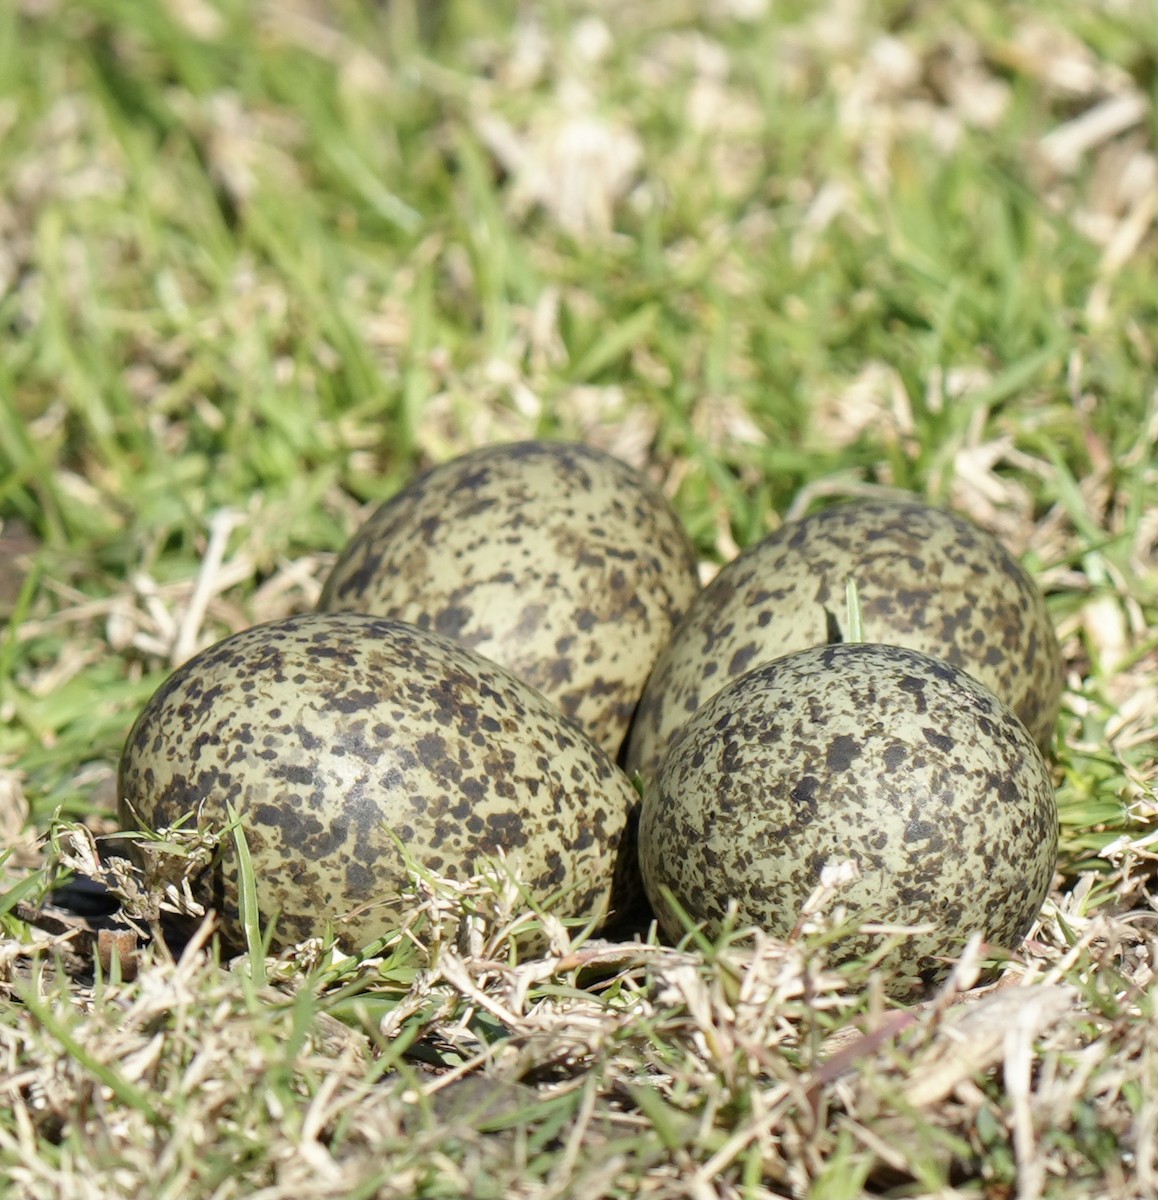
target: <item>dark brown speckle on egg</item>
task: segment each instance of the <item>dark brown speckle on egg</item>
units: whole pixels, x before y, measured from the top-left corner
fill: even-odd
[[[791,932],[826,863],[852,861],[858,877],[840,891],[840,901],[855,919],[905,925],[932,924],[933,931],[908,940],[886,960],[894,994],[903,996],[946,973],[937,956],[953,956],[974,930],[999,947],[1016,948],[1037,916],[1052,879],[1057,850],[1057,811],[1048,769],[1025,728],[1004,703],[963,671],[913,650],[877,644],[845,644],[799,651],[754,670],[718,693],[675,736],[644,793],[639,836],[643,880],[662,927],[674,939],[683,930],[662,889],[668,888],[689,915],[717,933],[733,900],[741,920],[784,938]],[[866,934],[842,942],[842,954],[864,954],[875,944]]]
[[[191,815],[202,829],[224,829],[229,804],[237,811],[253,858],[262,913],[278,914],[274,945],[283,946],[321,933],[332,923],[345,945],[359,945],[398,925],[405,873],[396,838],[419,864],[458,879],[481,867],[483,858],[505,855],[540,901],[561,887],[572,889],[564,911],[589,917],[608,910],[616,871],[630,884],[620,859],[628,817],[638,800],[624,773],[537,693],[501,667],[453,641],[395,620],[348,613],[302,615],[248,629],[211,647],[183,666],[152,696],[129,735],[120,763],[119,806],[124,828],[160,830]],[[204,881],[208,902],[218,905],[227,940],[238,944],[236,862],[226,851],[218,879]]]
[[[353,537],[331,572],[318,606],[322,611],[358,611],[405,620],[455,639],[503,665],[544,694],[610,754],[617,755],[653,663],[699,590],[694,551],[675,513],[660,492],[638,471],[596,448],[568,442],[530,441],[486,446],[428,471],[379,508]]]
[[[627,768],[647,778],[655,769],[666,743],[685,720],[731,680],[784,654],[847,639],[846,584],[850,577],[856,584],[863,622],[863,641],[905,646],[942,659],[968,672],[1009,704],[1044,751],[1052,744],[1064,681],[1060,649],[1043,596],[1028,573],[997,539],[962,516],[907,498],[879,498],[840,504],[783,526],[729,563],[697,598],[657,662],[639,706],[626,757]]]

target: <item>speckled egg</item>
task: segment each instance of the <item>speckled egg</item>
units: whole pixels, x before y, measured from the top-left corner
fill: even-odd
[[[327,611],[361,611],[400,619],[451,637],[503,665],[544,694],[612,756],[617,755],[655,659],[700,589],[693,550],[682,526],[663,495],[639,472],[605,453],[582,444],[532,441],[488,446],[432,469],[379,508],[354,536],[328,577],[318,608]]]
[[[630,880],[635,865],[617,860],[626,852],[625,825],[638,797],[623,773],[549,703],[506,670],[453,641],[400,622],[361,614],[315,612],[257,626],[225,639],[182,666],[150,699],[127,739],[119,769],[119,808],[124,828],[161,830],[191,815],[200,828],[219,830],[227,825],[227,804],[237,811],[254,862],[260,910],[267,919],[278,913],[274,946],[286,946],[334,927],[343,943],[354,947],[397,926],[405,874],[396,838],[421,866],[460,879],[502,852],[540,903],[561,889],[571,889],[560,915],[598,916],[608,909],[613,879]],[[202,883],[204,898],[219,911],[226,941],[239,943],[236,861],[229,847]]]
[[[937,957],[954,955],[974,930],[993,944],[1012,949],[1022,942],[1050,887],[1057,851],[1057,810],[1045,760],[1020,720],[982,684],[945,662],[902,647],[847,643],[801,651],[755,669],[722,690],[690,719],[674,738],[644,794],[639,835],[644,885],[666,935],[677,938],[684,929],[663,888],[712,934],[719,931],[730,901],[736,901],[740,921],[784,938],[792,931],[826,864],[854,863],[855,877],[837,893],[852,920],[934,927],[892,950],[884,965],[893,995],[906,995],[942,976],[948,968]],[[873,934],[860,934],[842,940],[837,956],[863,955],[875,945]]]
[[[627,769],[650,776],[668,739],[688,717],[731,680],[762,663],[811,646],[839,643],[847,638],[846,582],[855,580],[863,621],[862,640],[906,646],[945,660],[970,673],[1012,707],[1044,750],[1051,744],[1059,709],[1064,675],[1059,646],[1043,596],[1028,573],[997,539],[962,516],[909,499],[881,498],[844,503],[786,524],[727,564],[699,596],[658,661],[641,702],[626,756]]]

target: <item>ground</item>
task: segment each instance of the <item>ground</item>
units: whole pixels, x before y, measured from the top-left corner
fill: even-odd
[[[1158,1191],[1158,1047],[1152,901],[1158,692],[1155,227],[1153,14],[1133,0],[1045,4],[587,0],[532,6],[337,0],[15,0],[0,9],[0,821],[5,855],[0,880],[0,1177],[14,1196],[385,1197],[1144,1196]],[[579,437],[640,466],[664,489],[692,535],[705,577],[767,531],[832,499],[900,487],[973,516],[1020,556],[1047,595],[1068,673],[1054,764],[1061,818],[1060,868],[1039,922],[996,986],[977,987],[979,947],[968,948],[947,985],[919,1006],[890,1004],[870,963],[830,967],[823,919],[786,943],[759,934],[615,944],[521,908],[508,880],[483,878],[454,890],[415,879],[412,925],[353,958],[316,944],[290,956],[223,959],[204,932],[180,953],[71,927],[46,907],[50,880],[110,850],[119,748],[139,708],[172,668],[229,631],[311,606],[335,554],[363,516],[426,465],[488,441],[529,436]],[[180,865],[198,846],[172,841],[119,885],[144,925],[188,904]],[[542,925],[548,952],[521,959],[514,934]]]

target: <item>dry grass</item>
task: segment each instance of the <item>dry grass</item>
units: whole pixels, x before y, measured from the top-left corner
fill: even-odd
[[[1140,5],[893,6],[595,3],[529,11],[508,24],[445,5],[441,34],[417,30],[413,5],[261,4],[255,26],[204,0],[170,0],[141,22],[114,4],[25,0],[0,17],[0,520],[0,825],[7,854],[0,903],[0,1176],[9,1194],[33,1197],[717,1197],[905,1195],[1132,1197],[1158,1193],[1155,760],[1158,743],[1158,416],[1153,262],[1158,183],[1150,100],[1155,66]],[[910,1009],[887,1003],[869,963],[830,970],[821,916],[784,944],[755,933],[677,947],[604,941],[519,907],[503,878],[440,887],[416,877],[410,925],[352,959],[318,944],[279,959],[219,960],[207,925],[174,957],[154,933],[194,907],[180,880],[198,844],[156,845],[148,879],[113,861],[132,929],[53,910],[45,888],[52,871],[97,870],[94,839],[110,834],[116,755],[129,721],[165,671],[228,631],[312,605],[333,552],[364,511],[423,463],[497,437],[580,436],[649,469],[674,499],[711,571],[769,527],[825,498],[899,485],[962,508],[1022,553],[1048,591],[1069,669],[1057,760],[1063,851],[1056,887],[1031,938],[997,983],[976,988],[982,948],[970,947],[941,993]],[[528,922],[545,928],[550,952],[522,961],[514,940]]]
[[[440,891],[416,880],[412,924],[356,960],[313,947],[269,965],[270,981],[259,987],[245,960],[226,968],[205,952],[206,927],[175,962],[154,948],[132,957],[133,982],[111,975],[83,988],[49,968],[46,945],[15,989],[20,1017],[4,1027],[4,1096],[14,1118],[2,1136],[13,1183],[32,1196],[133,1195],[163,1177],[172,1195],[605,1195],[702,1196],[859,1194],[859,1186],[927,1195],[982,1183],[987,1193],[1143,1195],[1154,1186],[1158,1049],[1153,1009],[1154,945],[1144,921],[1078,914],[1079,901],[1051,902],[1022,960],[996,985],[976,990],[977,947],[966,953],[939,995],[911,1009],[890,1008],[867,970],[824,968],[822,921],[785,944],[760,935],[727,939],[709,952],[579,939],[547,918],[551,952],[523,962],[511,950],[510,894],[491,880]],[[91,1160],[110,1166],[94,1191]]]

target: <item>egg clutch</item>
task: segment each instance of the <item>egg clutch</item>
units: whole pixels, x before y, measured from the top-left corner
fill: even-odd
[[[785,525],[731,561],[701,592],[692,544],[669,503],[642,473],[583,444],[537,441],[488,446],[428,471],[376,510],[337,559],[316,609],[228,636],[179,668],[151,697],[128,736],[119,770],[119,817],[125,830],[162,830],[179,822],[221,831],[235,813],[251,855],[260,908],[276,949],[331,932],[349,948],[390,932],[405,915],[406,856],[429,871],[461,880],[501,855],[537,902],[595,922],[628,915],[647,898],[666,938],[681,938],[690,918],[714,936],[728,918],[787,937],[828,866],[847,865],[838,897],[852,923],[922,926],[881,961],[892,995],[909,997],[942,977],[971,932],[1012,951],[1026,935],[1049,889],[1057,854],[1057,810],[1046,761],[1063,687],[1060,650],[1042,595],[1024,569],[992,536],[959,516],[906,497],[846,502]],[[241,945],[238,865],[226,838],[216,860],[195,883],[203,900],[218,911],[225,942]],[[853,932],[838,944],[837,957],[871,952],[874,934]],[[862,629],[849,629],[845,587],[854,581]]]

